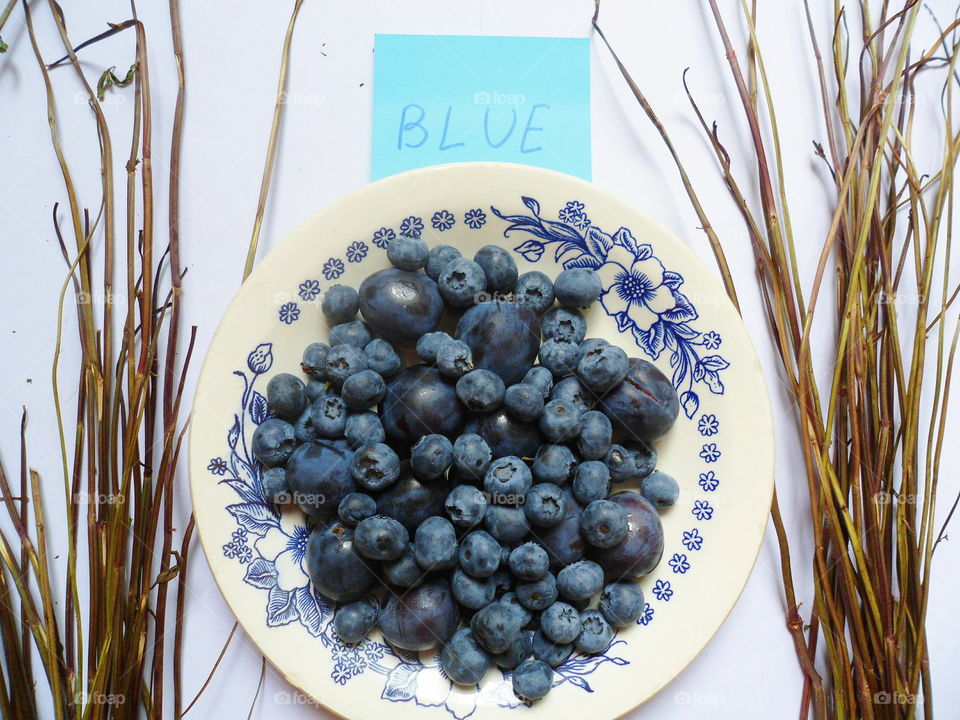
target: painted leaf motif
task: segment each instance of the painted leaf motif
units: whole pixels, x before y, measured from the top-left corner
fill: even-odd
[[[294,593],[282,590],[278,587],[274,587],[269,590],[267,606],[267,625],[273,627],[289,624],[297,617],[296,605],[294,601]]]
[[[239,418],[235,413],[234,417],[234,421],[233,425],[228,433],[228,437],[227,438],[229,447],[233,450],[236,446],[240,435],[240,423]]]
[[[703,379],[713,394],[722,395],[724,392],[724,386],[721,380],[720,380],[718,372],[714,370],[706,370]]]
[[[653,250],[651,244],[638,244],[638,249],[636,253],[638,260],[644,260],[648,259],[653,256]]]
[[[587,249],[591,255],[601,260],[606,258],[609,251],[613,246],[613,238],[595,227],[590,227],[587,232],[585,238]]]
[[[658,321],[646,331],[639,330],[635,328],[633,333],[637,342],[646,353],[654,360],[658,358],[665,346],[665,329],[663,321]]]
[[[302,624],[313,637],[318,637],[322,631],[322,615],[316,598],[311,591],[309,587],[299,587],[294,591],[295,603],[300,623]]]
[[[262,537],[269,529],[277,527],[279,522],[278,517],[265,505],[257,503],[243,503],[227,506],[227,511],[237,519],[238,523],[248,531]]]
[[[712,356],[707,356],[701,359],[701,363],[706,369],[716,371],[727,369],[731,364],[719,355],[710,355]]]
[[[682,285],[684,280],[682,275],[673,271],[665,270],[663,274],[663,283],[673,290],[677,289]]]
[[[597,269],[602,263],[601,261],[589,254],[583,254],[576,258],[564,262],[564,269],[577,268]]]
[[[593,691],[589,683],[582,676],[576,675],[568,675],[563,677],[564,679],[580,689],[590,693],[594,692]]]
[[[247,568],[244,578],[245,582],[259,588],[268,590],[275,586],[277,581],[277,573],[273,563],[261,557],[258,557],[251,561]]]
[[[540,205],[538,201],[532,197],[522,196],[521,199],[524,205],[529,209],[537,216],[540,214]]]
[[[692,418],[696,413],[699,407],[699,397],[694,391],[686,391],[680,395],[680,399],[681,405],[687,418]]]
[[[415,697],[416,687],[416,676],[420,668],[418,666],[405,663],[401,663],[388,673],[381,696],[381,698],[393,701],[407,701]]]
[[[538,241],[532,240],[527,240],[526,242],[514,248],[514,250],[523,256],[528,262],[538,262],[544,251],[544,245]]]
[[[640,244],[638,243],[629,229],[625,227],[622,227],[613,234],[613,240],[618,244],[628,249],[633,255],[638,255],[640,251]]]
[[[672,323],[681,323],[695,320],[699,315],[687,297],[683,293],[677,292],[673,292],[676,303],[675,307],[668,311],[662,314],[662,317]]]
[[[253,488],[234,478],[228,478],[219,482],[228,486],[236,492],[245,503],[262,504],[264,501],[263,497]]]
[[[253,422],[259,425],[269,417],[266,398],[262,394],[257,391],[253,391],[252,397],[249,408],[250,416]]]

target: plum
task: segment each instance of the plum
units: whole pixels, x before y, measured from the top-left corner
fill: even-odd
[[[437,647],[449,639],[458,628],[460,618],[458,609],[447,580],[437,577],[428,580],[419,586],[399,595],[391,596],[380,615],[378,623],[385,640],[395,647],[412,651],[421,651]]]
[[[378,583],[375,571],[376,565],[360,557],[353,549],[353,530],[338,522],[326,527],[319,526],[312,531],[307,542],[306,555],[306,563],[309,575],[316,590],[326,597],[341,603],[350,602],[360,599],[375,587]]]
[[[602,397],[598,408],[611,420],[613,428],[628,440],[638,440],[648,443],[663,437],[672,427],[679,413],[679,398],[671,381],[654,365],[640,358],[630,358],[627,375],[620,383]]]
[[[364,319],[376,332],[389,341],[404,344],[414,343],[422,335],[435,329],[443,312],[444,304],[438,287],[434,280],[423,274],[395,268],[390,268],[374,272],[361,283],[359,291],[359,309]]]
[[[380,416],[387,438],[408,448],[413,446],[424,435],[437,434],[444,435],[452,441],[459,435],[465,421],[465,411],[456,395],[454,382],[444,376],[436,369],[423,364],[407,367],[391,379],[387,386],[386,394],[379,408]]]
[[[465,432],[481,436],[490,448],[494,459],[510,455],[521,457],[533,457],[544,440],[536,423],[528,423],[518,420],[503,409],[487,414],[476,416],[466,424]]]
[[[401,523],[412,537],[423,521],[432,516],[444,515],[445,509],[444,505],[449,488],[448,483],[441,480],[424,483],[417,479],[407,468],[402,468],[400,479],[377,498],[377,512],[395,519]]]
[[[533,365],[540,347],[540,325],[537,316],[526,308],[509,301],[493,300],[478,304],[466,311],[458,322],[455,337],[470,346],[475,368],[484,369],[497,373],[506,385],[517,383]]]
[[[349,469],[354,453],[345,440],[318,440],[300,445],[289,458],[286,465],[286,477],[293,500],[303,511],[312,517],[320,519],[336,511],[340,501],[348,494],[358,491]]]
[[[617,580],[628,578],[637,578],[648,573],[656,567],[662,555],[664,543],[663,531],[660,518],[654,506],[641,495],[632,491],[620,491],[609,496],[608,500],[618,504],[627,512],[628,527],[626,536],[622,542],[608,549],[592,548],[590,557],[603,568],[608,579]]]
[[[561,488],[564,494],[566,513],[564,518],[559,524],[548,528],[538,529],[536,539],[546,550],[550,559],[550,568],[552,572],[557,572],[564,567],[582,559],[585,551],[585,544],[580,532],[580,517],[582,513],[582,508],[576,500],[568,484]]]

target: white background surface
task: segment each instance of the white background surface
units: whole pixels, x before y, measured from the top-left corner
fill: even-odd
[[[588,36],[591,0],[518,0],[335,3],[307,0],[294,39],[287,112],[261,246],[265,253],[311,213],[368,181],[374,33],[406,33]],[[182,255],[186,267],[184,325],[197,324],[199,341],[193,377],[216,323],[239,284],[254,213],[273,104],[280,49],[292,2],[219,1],[183,3],[188,92],[183,168]],[[66,200],[49,139],[41,79],[18,8],[2,34],[12,50],[0,58],[0,259],[5,278],[0,291],[0,451],[9,472],[15,469],[20,406],[28,406],[30,461],[45,478],[51,527],[61,517],[58,455],[50,381],[57,298],[66,271],[49,221],[53,202]],[[746,138],[723,55],[705,3],[693,0],[662,3],[607,0],[600,24],[673,133],[734,268],[745,317],[767,373],[778,431],[778,489],[794,545],[796,581],[806,614],[811,588],[807,542],[806,493],[791,409],[768,344],[743,225],[727,196],[681,90],[681,71],[690,66],[690,83],[744,171],[749,171]],[[771,530],[739,604],[706,650],[671,685],[633,714],[637,717],[794,718],[800,697],[800,674],[784,625],[777,553]],[[712,268],[712,258],[666,152],[606,54],[595,42],[592,56],[593,178],[672,228]],[[813,267],[827,223],[825,208],[831,191],[811,151],[811,140],[823,138],[802,3],[761,2],[761,41],[774,88],[794,204],[791,208],[803,263]],[[960,701],[954,670],[960,660],[955,598],[960,587],[960,559],[955,541],[938,549],[929,615],[935,706],[948,718]],[[233,623],[198,549],[192,561],[186,628],[185,694],[190,699],[202,683]],[[162,199],[176,85],[165,2],[150,2],[139,9],[147,28],[153,86],[157,196]],[[100,196],[94,121],[70,70],[54,72],[64,143],[86,206],[93,206]],[[257,681],[261,658],[240,631],[212,684],[191,714],[216,718],[246,717]],[[129,16],[129,6],[117,0],[65,5],[72,38],[78,42]],[[269,668],[253,717],[316,718],[322,709],[276,705],[290,690]],[[81,53],[91,78],[113,64],[121,75],[133,60],[133,37],[125,34]],[[131,90],[109,93],[105,106],[113,128],[119,174],[127,151]],[[958,489],[956,442],[945,450],[938,517],[943,518]],[[44,2],[35,9],[40,40],[48,62],[63,53]],[[829,35],[831,2],[812,1],[822,42]],[[935,90],[921,97],[916,125],[931,121],[937,111]],[[75,377],[77,353],[68,341],[61,375]],[[952,18],[952,0],[929,2],[945,26]],[[742,36],[734,0],[723,1],[736,41]],[[188,506],[185,473],[176,486],[182,509]],[[918,36],[930,39],[934,27],[923,13]],[[158,233],[164,232],[165,206],[157,206]],[[73,341],[72,317],[64,336]]]

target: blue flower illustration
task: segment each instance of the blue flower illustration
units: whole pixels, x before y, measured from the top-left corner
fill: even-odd
[[[465,224],[472,229],[479,229],[486,223],[486,215],[480,208],[470,210],[465,213],[464,220]]]
[[[278,313],[280,321],[289,325],[296,321],[300,315],[300,310],[297,303],[291,301],[284,304],[280,307]]]
[[[253,373],[258,375],[266,372],[271,368],[273,360],[272,351],[272,343],[262,343],[249,353],[247,360],[248,367]]]
[[[682,544],[690,551],[697,551],[701,549],[703,542],[703,538],[700,534],[698,529],[695,528],[689,531],[684,531],[682,539]]]
[[[693,508],[691,512],[693,516],[697,518],[700,521],[706,521],[711,519],[713,515],[714,509],[707,501],[701,500],[696,500]]]
[[[333,649],[334,668],[331,674],[332,679],[338,684],[343,685],[351,678],[362,673],[366,666],[365,662],[357,648],[338,645]]]
[[[423,221],[420,217],[414,216],[409,216],[402,221],[400,225],[400,230],[401,234],[417,237],[421,235],[424,226]]]
[[[699,474],[699,486],[705,491],[710,492],[716,490],[719,484],[719,480],[714,471],[709,471]]]
[[[246,532],[243,528],[239,528],[231,534],[231,540],[222,547],[224,556],[229,559],[236,559],[242,564],[248,564],[252,559],[252,551],[246,542],[247,538]]]
[[[712,436],[717,434],[719,429],[719,423],[715,415],[711,414],[706,414],[700,417],[698,424],[698,429],[701,435],[706,436]]]
[[[227,469],[227,463],[220,457],[216,457],[211,459],[207,467],[207,470],[218,476],[223,476]]]
[[[338,278],[343,274],[345,267],[343,261],[338,258],[329,258],[324,264],[322,268],[322,272],[326,280],[333,280]]]
[[[390,243],[396,236],[395,232],[391,228],[382,227],[374,232],[371,241],[375,246],[381,249],[386,249]]]
[[[442,232],[448,230],[454,226],[455,222],[455,217],[449,210],[444,209],[439,211],[438,211],[432,216],[431,223],[435,229]]]
[[[716,443],[708,443],[703,445],[698,455],[707,463],[712,463],[718,460],[721,455]]]
[[[722,341],[720,334],[715,331],[709,331],[703,335],[703,343],[706,348],[712,350],[716,350],[720,345]]]
[[[574,226],[581,230],[585,229],[590,225],[590,221],[584,209],[585,207],[582,202],[575,201],[567,202],[563,209],[557,214],[560,221]]]
[[[654,615],[654,608],[647,602],[645,602],[643,610],[637,622],[641,625],[645,626],[649,624],[653,619]]]
[[[652,591],[655,596],[660,600],[664,602],[668,602],[674,594],[674,592],[669,581],[658,579],[656,582]]]
[[[675,553],[668,562],[669,565],[676,574],[685,574],[690,568],[690,564],[685,554]]]
[[[364,259],[368,253],[368,247],[364,242],[356,241],[349,245],[346,252],[347,260],[352,263],[358,263]]]
[[[302,282],[299,286],[299,297],[306,302],[312,302],[320,293],[320,284],[317,280],[309,279]]]

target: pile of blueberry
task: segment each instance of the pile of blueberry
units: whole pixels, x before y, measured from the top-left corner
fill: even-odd
[[[305,560],[315,589],[338,605],[333,625],[343,643],[360,643],[375,626],[392,646],[416,652],[440,646],[444,672],[456,683],[476,685],[492,663],[511,672],[515,693],[527,702],[543,697],[553,685],[553,670],[574,652],[602,653],[618,627],[635,623],[645,604],[636,580],[657,566],[664,546],[658,510],[674,504],[679,493],[676,481],[656,469],[656,453],[650,444],[669,432],[680,407],[672,383],[651,364],[597,338],[586,338],[586,322],[580,311],[598,300],[602,285],[592,269],[566,269],[554,281],[537,271],[520,274],[508,251],[487,245],[470,260],[448,244],[430,248],[419,238],[399,236],[386,251],[393,267],[372,273],[357,290],[340,284],[326,291],[321,306],[330,326],[328,343],[314,342],[302,354],[307,383],[292,374],[278,374],[267,383],[269,418],[253,435],[253,451],[263,465],[262,488],[272,503],[296,503],[313,523]]]

